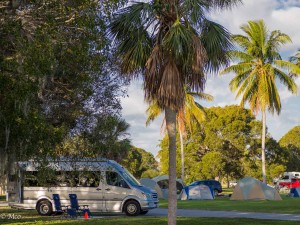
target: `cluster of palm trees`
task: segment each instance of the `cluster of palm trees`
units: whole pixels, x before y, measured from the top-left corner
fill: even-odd
[[[237,91],[237,96],[242,96],[241,106],[248,102],[253,112],[261,111],[264,125],[262,135],[263,141],[265,137],[265,114],[266,110],[279,113],[281,108],[280,99],[276,85],[276,78],[288,87],[292,93],[296,93],[297,87],[291,74],[295,75],[300,74],[300,70],[296,63],[283,61],[278,52],[280,46],[290,41],[289,37],[279,31],[268,32],[263,21],[252,21],[241,27],[246,35],[235,35],[231,37],[230,33],[222,26],[209,20],[206,16],[211,10],[229,8],[238,4],[240,0],[155,0],[147,2],[136,2],[120,10],[115,16],[110,25],[110,34],[114,41],[119,65],[122,73],[136,77],[141,75],[144,80],[145,99],[150,105],[148,111],[149,121],[153,120],[158,114],[164,111],[166,128],[169,140],[169,185],[168,224],[176,224],[177,197],[176,192],[176,123],[181,133],[189,123],[186,119],[190,117],[187,106],[195,107],[196,102],[190,104],[191,99],[189,94],[196,93],[203,95],[206,79],[206,74],[215,73],[225,66],[223,73],[233,72],[236,76],[229,85],[233,91]],[[238,60],[237,64],[229,66],[230,58]],[[234,50],[232,40],[238,44],[241,50]],[[262,146],[262,161],[264,162],[264,140]],[[203,114],[200,107],[201,116],[195,115],[200,122]],[[265,181],[265,170],[263,166],[263,176]]]

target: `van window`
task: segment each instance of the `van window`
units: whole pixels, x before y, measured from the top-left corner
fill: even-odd
[[[133,186],[141,186],[140,182],[127,170],[125,169],[122,171],[120,171],[126,180],[128,182]]]
[[[124,181],[124,180],[117,172],[111,171],[106,171],[106,181],[108,185],[120,187],[127,188],[129,188],[128,184]]]

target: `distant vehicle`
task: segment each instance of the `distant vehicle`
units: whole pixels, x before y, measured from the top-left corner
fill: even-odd
[[[281,182],[280,185],[281,188],[285,187],[290,188],[295,188],[300,187],[300,178],[293,178],[292,177],[291,182]]]
[[[53,199],[53,194],[59,194],[62,205],[69,205],[69,193],[77,194],[80,205],[89,205],[90,211],[113,212],[124,212],[129,216],[136,216],[140,214],[145,214],[151,209],[158,208],[158,199],[157,192],[141,185],[126,169],[113,160],[101,159],[84,159],[80,161],[61,160],[49,162],[49,166],[51,173],[48,172],[47,183],[41,183],[37,178],[39,175],[39,163],[34,161],[18,162],[16,168],[16,173],[9,182],[8,197],[9,205],[14,208],[36,209],[40,215],[50,215],[56,211]]]
[[[292,180],[294,180],[293,181],[295,184],[295,180],[292,179],[300,179],[300,172],[284,172],[283,176],[276,181],[274,182],[275,186],[277,186],[280,190],[280,188],[287,187],[289,188],[291,186],[292,182]]]
[[[220,193],[222,193],[222,187],[219,181],[213,180],[197,180],[199,181],[195,181],[188,186],[204,185],[208,186],[213,192],[214,196],[216,196]]]
[[[293,178],[292,177],[291,182],[290,188],[295,188],[300,187],[300,178]]]

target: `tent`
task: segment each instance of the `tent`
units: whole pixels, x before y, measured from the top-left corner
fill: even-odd
[[[214,200],[213,195],[211,190],[208,186],[204,185],[197,185],[193,186],[189,186],[185,187],[182,191],[181,198],[179,199],[184,200]]]
[[[275,189],[260,181],[250,177],[246,177],[240,180],[239,180],[237,184],[234,189],[233,193],[230,199],[231,200],[282,200],[279,194],[278,193]]]
[[[300,187],[296,187],[298,188],[292,188],[291,187],[290,192],[289,196],[294,197],[300,197]]]
[[[158,195],[159,198],[163,198],[160,196],[163,196],[162,190],[155,181],[149,178],[141,178],[140,181],[140,183],[144,186],[152,189],[156,191]]]
[[[147,178],[143,178],[140,180],[141,184],[145,186],[153,189],[157,191],[159,199],[160,198],[166,199],[168,198],[168,194],[169,178],[167,175],[162,175],[164,176],[158,176],[154,178],[151,179]],[[176,179],[177,193],[178,197],[179,196],[184,186],[184,184],[181,179]],[[152,181],[149,181],[150,180]]]

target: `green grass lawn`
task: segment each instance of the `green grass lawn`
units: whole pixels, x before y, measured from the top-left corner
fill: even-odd
[[[59,216],[47,216],[45,217],[39,216],[35,210],[19,210],[11,209],[7,207],[0,207],[0,225],[16,225],[20,224],[25,225],[41,225],[45,224],[50,225],[83,225],[81,224],[90,225],[99,225],[97,224],[106,225],[162,225],[167,225],[167,217],[147,217],[143,216],[135,217],[127,217],[123,215],[115,216],[104,216],[100,214],[102,218],[93,218],[86,220],[81,218],[75,219],[63,219]],[[299,224],[299,221],[286,221],[264,220],[249,219],[225,218],[191,218],[181,217],[177,219],[177,225],[200,225],[198,224],[213,225],[219,224],[226,225],[238,225],[242,224],[249,225],[294,225]],[[4,216],[10,215],[15,215],[16,219],[2,219],[3,214]]]
[[[196,209],[222,211],[235,211],[254,212],[258,212],[281,213],[300,214],[300,198],[294,198],[282,196],[283,201],[270,201],[266,200],[254,201],[233,201],[229,200],[229,197],[218,197],[213,200],[196,200],[178,201],[178,209]],[[159,205],[162,208],[167,208],[167,200],[160,200]]]

